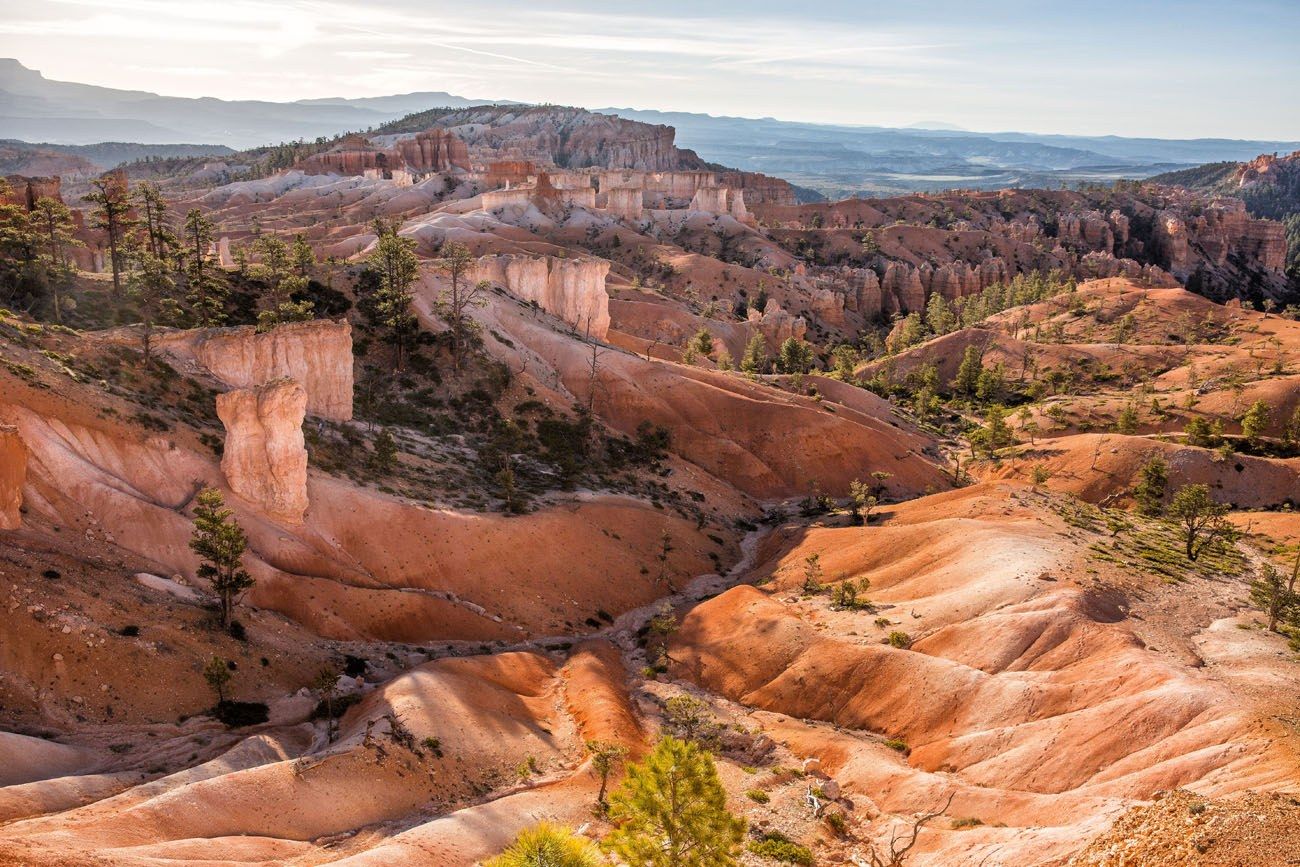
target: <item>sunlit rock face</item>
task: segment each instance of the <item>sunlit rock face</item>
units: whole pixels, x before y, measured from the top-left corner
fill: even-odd
[[[8,425],[0,425],[0,529],[9,530],[18,528],[21,523],[20,511],[26,475],[27,454],[25,446],[16,428]]]
[[[173,332],[159,338],[160,349],[175,358],[192,361],[231,388],[252,388],[282,378],[290,378],[299,383],[307,394],[307,413],[317,417],[345,421],[353,417],[353,360],[351,326],[347,321],[314,320],[308,322],[283,324],[264,332],[248,327]]]
[[[307,508],[307,456],[302,429],[308,394],[298,383],[288,379],[280,379],[255,388],[234,390],[217,396],[217,412],[226,429],[226,437],[221,466],[232,491],[271,517],[291,523],[301,523]]]
[[[592,337],[603,339],[607,335],[610,323],[609,298],[605,283],[611,264],[606,260],[582,260],[514,255],[495,255],[481,258],[476,268],[475,278],[500,286],[522,300],[536,302],[538,306]]]

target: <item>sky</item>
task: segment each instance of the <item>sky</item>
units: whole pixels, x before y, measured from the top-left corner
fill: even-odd
[[[939,122],[974,130],[1135,136],[1300,139],[1300,0],[1065,2],[1057,0],[917,0],[686,2],[429,0],[0,0],[0,57],[12,57],[54,79],[185,96],[287,100],[336,96],[355,97],[433,90],[465,96],[573,105],[668,110],[816,122],[895,126]]]

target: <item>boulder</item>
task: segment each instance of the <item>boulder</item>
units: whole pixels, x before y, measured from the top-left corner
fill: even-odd
[[[308,394],[296,381],[279,379],[254,388],[236,390],[218,395],[217,412],[227,431],[221,467],[233,492],[271,517],[291,523],[301,523],[307,507],[307,456],[302,429]]]

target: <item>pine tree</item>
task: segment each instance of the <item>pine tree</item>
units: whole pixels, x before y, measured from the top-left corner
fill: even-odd
[[[1116,418],[1115,429],[1117,433],[1128,435],[1136,433],[1139,423],[1138,413],[1135,404],[1129,403],[1125,405]]]
[[[853,382],[856,375],[856,366],[859,359],[859,353],[854,347],[842,343],[833,350],[832,355],[834,362],[834,376],[844,382]]]
[[[450,285],[439,300],[439,308],[450,326],[453,358],[457,369],[461,368],[466,343],[470,329],[467,319],[467,311],[473,307],[483,306],[486,302],[485,294],[491,287],[485,280],[470,285],[468,277],[476,259],[468,248],[456,242],[445,242],[441,250],[440,266],[450,279]]]
[[[396,464],[398,450],[396,442],[389,430],[385,427],[380,429],[373,444],[373,453],[371,457],[371,463],[376,471],[385,474],[390,473]]]
[[[133,223],[130,217],[130,201],[125,174],[112,172],[91,181],[92,191],[85,196],[85,200],[97,206],[92,210],[92,225],[105,232],[108,241],[114,296],[120,295],[122,290],[121,274],[124,269],[123,255],[125,238]]]
[[[176,240],[167,224],[167,207],[166,202],[156,184],[145,182],[140,185],[134,196],[145,232],[145,242],[150,255],[165,261],[169,259]]]
[[[696,359],[702,357],[706,358],[712,355],[714,348],[713,338],[710,332],[705,328],[701,327],[692,337],[688,343],[683,359],[684,363],[693,364]]]
[[[151,341],[153,328],[160,322],[174,321],[181,311],[175,300],[175,282],[166,263],[149,252],[143,251],[137,259],[137,266],[129,273],[127,281],[127,295],[133,300],[140,315],[144,358],[147,364],[151,357]]]
[[[308,279],[291,271],[290,247],[274,235],[265,235],[257,240],[256,245],[261,260],[255,275],[267,285],[267,291],[263,299],[264,309],[258,313],[258,329],[264,331],[282,322],[306,321],[312,318],[314,304],[309,300],[293,302],[293,294],[304,292],[308,287]]]
[[[229,667],[227,662],[214,654],[204,666],[203,675],[209,686],[216,692],[219,704],[223,704],[226,700],[225,695],[226,688],[232,678]]]
[[[766,348],[766,341],[762,333],[755,333],[751,338],[742,357],[740,368],[742,372],[753,375],[764,374],[769,370],[770,362]]]
[[[600,779],[600,786],[597,799],[597,806],[603,812],[607,807],[605,796],[607,789],[608,778],[615,768],[624,761],[629,749],[621,744],[597,740],[587,740],[586,747],[591,756],[592,767]]]
[[[802,588],[803,592],[809,594],[816,594],[821,592],[823,588],[821,582],[822,574],[822,568],[820,564],[820,556],[817,552],[805,557],[804,570],[804,578]]]
[[[972,344],[966,347],[953,384],[953,390],[959,394],[972,397],[977,393],[980,376],[983,369],[979,349]]]
[[[212,327],[221,325],[225,320],[225,303],[228,292],[217,263],[210,260],[209,253],[213,236],[213,223],[198,209],[191,209],[186,215],[184,226],[184,244],[186,252],[186,300],[195,324],[200,327]]]
[[[61,323],[65,302],[59,292],[70,283],[75,270],[68,259],[67,252],[69,247],[82,245],[73,235],[75,224],[70,210],[60,201],[47,197],[43,197],[37,200],[29,217],[31,233],[39,236],[42,249],[40,256],[47,285],[51,293],[55,321]]]
[[[1227,507],[1212,500],[1208,486],[1203,484],[1191,484],[1181,488],[1175,493],[1167,513],[1183,527],[1185,538],[1185,554],[1189,560],[1195,561],[1201,552],[1217,538],[1230,535],[1232,527],[1226,519]]]
[[[1200,447],[1208,447],[1215,444],[1215,434],[1213,425],[1203,416],[1194,416],[1188,420],[1184,427],[1184,431],[1188,444]]]
[[[1268,618],[1268,631],[1277,631],[1278,621],[1288,621],[1294,618],[1297,605],[1300,601],[1294,589],[1294,577],[1289,584],[1277,569],[1266,562],[1259,577],[1250,584],[1250,599],[1254,605],[1264,611]]]
[[[298,233],[294,238],[290,254],[292,267],[297,276],[306,279],[310,278],[317,264],[314,250],[306,240],[304,234]]]
[[[1015,444],[1015,438],[1005,419],[1007,414],[1003,407],[995,405],[989,408],[986,414],[985,421],[986,442],[991,455],[1000,449]]]
[[[978,400],[1000,402],[1005,396],[1006,391],[1005,380],[1005,367],[999,363],[990,368],[982,368],[977,378],[976,395]]]
[[[1257,445],[1262,435],[1270,423],[1272,413],[1270,405],[1261,399],[1251,405],[1241,420],[1242,435],[1253,444]]]
[[[591,841],[566,828],[548,823],[541,823],[520,833],[509,847],[501,854],[485,863],[483,867],[599,867],[606,863],[597,846]]]
[[[629,765],[626,780],[611,798],[610,816],[619,826],[607,839],[608,846],[615,854],[634,867],[736,867],[737,853],[745,831],[745,820],[731,815],[726,806],[726,796],[711,756],[697,745],[665,736],[643,763]]]
[[[419,275],[419,262],[414,252],[414,242],[389,230],[380,235],[375,249],[367,259],[368,266],[378,275],[379,285],[372,300],[375,322],[387,331],[389,342],[395,347],[394,370],[402,370],[404,351],[407,344],[418,331],[418,321],[410,308],[412,297],[410,289]]]
[[[31,275],[39,254],[40,244],[39,233],[34,230],[31,218],[25,206],[12,201],[13,193],[11,186],[4,178],[0,176],[0,286],[12,295]]]
[[[878,503],[878,498],[873,494],[870,486],[857,478],[850,482],[849,494],[850,514],[850,525],[861,525],[869,522],[871,513]]]
[[[230,630],[234,607],[240,596],[255,584],[254,580],[241,566],[242,557],[247,547],[247,539],[242,529],[232,518],[232,510],[226,508],[220,491],[208,487],[198,494],[195,509],[195,527],[189,546],[203,561],[198,569],[198,576],[209,581],[219,598],[223,628]]]
[[[813,364],[813,352],[811,347],[792,335],[784,341],[780,346],[777,364],[780,371],[787,374],[806,374]]]
[[[1300,405],[1297,405],[1286,425],[1283,434],[1285,443],[1290,446],[1294,446],[1300,439]]]
[[[333,703],[337,690],[338,680],[340,673],[336,668],[326,667],[321,670],[312,680],[307,687],[316,694],[325,705],[326,713],[327,743],[332,743],[336,729],[333,708]]]
[[[925,320],[926,324],[931,332],[936,335],[946,335],[957,328],[957,318],[945,298],[939,293],[931,295],[926,307]]]
[[[1168,482],[1168,465],[1158,454],[1146,461],[1139,471],[1138,483],[1132,489],[1138,512],[1151,517],[1159,516],[1163,510],[1163,500]]]

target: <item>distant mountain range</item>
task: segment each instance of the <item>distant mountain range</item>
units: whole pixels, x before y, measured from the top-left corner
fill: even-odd
[[[618,108],[597,109],[644,122],[669,124],[677,128],[677,145],[695,150],[708,160],[747,170],[772,174],[836,197],[859,194],[883,194],[951,188],[1055,187],[1063,183],[1145,177],[1183,167],[1224,160],[1244,161],[1266,152],[1296,150],[1298,142],[1219,139],[1174,140],[1109,136],[1041,135],[1015,132],[987,133],[947,129],[829,125]]]
[[[692,149],[709,162],[778,176],[833,197],[962,188],[1043,187],[1148,176],[1205,163],[1248,160],[1262,153],[1298,150],[1300,142],[1205,139],[1185,140],[970,132],[935,121],[906,128],[830,125],[607,107],[597,110],[634,120],[675,126],[678,146]],[[0,134],[9,139],[70,145],[116,142],[170,145],[178,142],[242,148],[368,129],[429,108],[515,102],[473,99],[442,92],[421,92],[359,99],[327,98],[284,103],[175,97],[49,80],[13,59],[0,59]],[[118,157],[113,149],[102,145],[93,154],[80,154],[103,169]],[[121,161],[147,155],[120,145]]]
[[[362,130],[434,106],[464,107],[494,100],[469,99],[442,92],[425,92],[360,99],[316,99],[285,103],[247,100],[229,101],[212,98],[184,98],[50,80],[13,59],[0,58],[0,134],[7,138],[64,144],[84,144],[112,141],[158,144],[181,142],[224,145],[239,149],[302,138],[308,140],[352,130]]]

